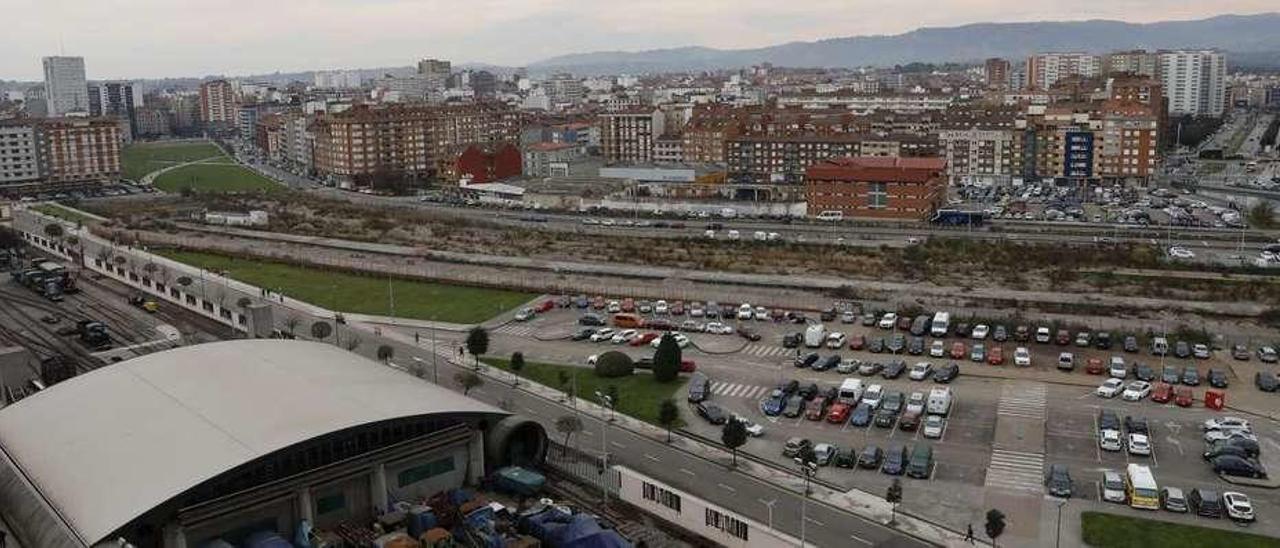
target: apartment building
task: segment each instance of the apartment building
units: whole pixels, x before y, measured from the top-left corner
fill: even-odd
[[[677,135],[662,135],[654,140],[654,155],[653,159],[655,163],[663,163],[668,164],[684,162],[683,153],[683,140],[681,136]]]
[[[37,134],[42,157],[45,163],[46,183],[64,183],[118,180],[121,172],[120,159],[121,146],[120,127],[117,119],[107,118],[54,118],[38,121]]]
[[[997,90],[1008,89],[1011,65],[1008,60],[1000,58],[988,58],[984,64],[984,72],[987,88]]]
[[[838,212],[847,217],[858,217],[925,220],[944,203],[946,189],[945,160],[941,158],[886,158],[843,157],[825,160],[805,169],[805,197],[810,216],[828,212]]]
[[[523,174],[532,177],[565,177],[570,175],[572,162],[585,154],[585,147],[575,143],[549,142],[538,142],[525,147],[523,155]]]
[[[963,183],[1006,184],[1021,173],[1020,139],[1013,129],[997,130],[971,128],[973,129],[947,129],[938,131],[938,139],[941,156],[946,162],[948,183]]]
[[[135,86],[132,82],[97,82],[88,86],[89,108],[89,114],[96,117],[103,116],[113,116],[127,121],[131,135],[139,132],[136,113],[136,109],[143,107],[143,98],[140,87]]]
[[[35,125],[25,120],[0,121],[0,188],[35,183],[43,179],[42,166],[39,155],[39,145]]]
[[[745,184],[800,184],[804,182],[806,171],[810,166],[836,157],[909,157],[934,156],[938,153],[937,140],[929,136],[909,135],[880,135],[856,133],[830,134],[801,133],[785,134],[747,134],[729,138],[726,144],[727,169],[730,182]]]
[[[1104,102],[1102,108],[1102,120],[1101,143],[1098,149],[1098,175],[1103,178],[1118,180],[1145,181],[1156,172],[1158,163],[1160,116],[1151,106],[1139,102],[1113,100]]]
[[[901,112],[918,112],[944,110],[951,106],[956,99],[951,95],[919,94],[858,94],[838,92],[828,94],[816,93],[794,94],[777,97],[777,107],[796,107],[810,109],[826,109],[837,108],[844,109],[857,113],[868,113],[880,111]]]
[[[348,181],[384,175],[424,178],[434,175],[441,160],[450,157],[450,153],[459,145],[517,143],[520,135],[520,121],[518,113],[505,105],[484,103],[453,105],[391,105],[379,107],[360,105],[342,112],[318,116],[310,128],[314,138],[313,153],[315,169],[321,174]]]
[[[1113,52],[1103,57],[1103,72],[1108,75],[1126,73],[1137,76],[1144,76],[1150,78],[1155,78],[1159,76],[1160,65],[1158,55],[1154,52],[1143,50]]]
[[[630,164],[649,163],[653,161],[655,140],[664,133],[665,116],[659,109],[642,109],[602,113],[599,117],[601,152],[607,164]]]
[[[1076,53],[1042,53],[1030,56],[1027,61],[1027,76],[1028,86],[1041,90],[1047,90],[1060,80],[1071,76],[1094,77],[1099,75],[1101,71],[1101,60],[1099,56],[1083,53]]]
[[[1176,51],[1163,51],[1159,53],[1160,78],[1164,93],[1168,98],[1168,114],[1178,116],[1183,115],[1220,117],[1226,108],[1226,59],[1223,53],[1210,50],[1180,50]]]
[[[235,124],[237,120],[236,102],[233,88],[230,82],[223,80],[214,80],[201,84],[199,92],[199,105],[200,119],[206,126],[215,125],[231,126]]]
[[[171,127],[170,112],[166,109],[158,107],[140,107],[135,110],[135,114],[137,129],[136,135],[144,137],[153,137],[169,135],[172,131]]]

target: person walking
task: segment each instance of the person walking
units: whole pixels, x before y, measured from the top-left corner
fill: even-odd
[[[974,531],[971,523],[967,527],[967,531],[964,540],[971,544],[975,544]]]

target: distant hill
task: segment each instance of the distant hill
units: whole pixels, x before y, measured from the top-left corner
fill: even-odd
[[[1252,65],[1269,64],[1280,68],[1280,12],[1254,15],[1226,15],[1194,21],[1173,21],[1139,24],[1105,20],[1060,22],[982,23],[942,28],[923,28],[897,35],[860,36],[781,44],[762,48],[725,50],[701,47],[684,47],[633,52],[612,51],[562,55],[528,65],[530,70],[544,72],[563,70],[579,74],[624,73],[729,69],[767,62],[784,67],[827,67],[884,66],[914,62],[970,62],[992,57],[1017,58],[1042,51],[1085,51],[1098,53],[1129,48],[1216,48],[1241,55],[1237,57]]]

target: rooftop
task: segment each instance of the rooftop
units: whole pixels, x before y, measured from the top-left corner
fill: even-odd
[[[810,180],[849,180],[879,182],[904,182],[923,183],[939,176],[946,164],[945,159],[934,157],[912,158],[886,157],[845,157],[827,160],[810,166],[806,171],[806,178]]]

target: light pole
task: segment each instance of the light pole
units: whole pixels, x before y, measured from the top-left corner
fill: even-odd
[[[601,488],[604,506],[607,506],[608,502],[607,476],[609,457],[607,441],[608,422],[602,419],[602,445],[601,484]],[[613,399],[597,390],[594,394],[605,407],[609,408],[612,414],[613,409]]]
[[[817,473],[817,466],[815,462],[804,460],[799,461],[802,474],[804,477],[804,490],[802,494],[801,515],[801,523],[800,548],[804,548],[806,543],[807,521],[807,499],[810,492],[809,484],[810,480]]]
[[[1057,514],[1056,533],[1055,548],[1060,548],[1061,530],[1061,514],[1063,506],[1067,503],[1067,499],[1064,499],[1057,503]]]
[[[776,503],[778,499],[771,499],[767,501],[763,499],[757,499],[760,503],[766,506],[768,514],[768,529],[773,532],[773,510]]]

